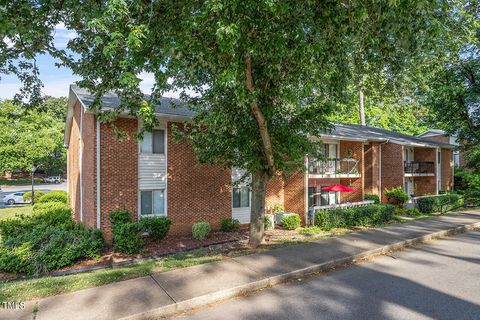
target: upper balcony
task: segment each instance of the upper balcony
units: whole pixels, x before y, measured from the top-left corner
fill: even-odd
[[[309,159],[309,165],[308,170],[310,178],[356,178],[360,177],[359,160],[352,158],[332,158],[324,160]]]
[[[420,161],[405,161],[404,164],[404,172],[406,177],[425,176],[433,176],[435,175],[435,171],[434,162]]]

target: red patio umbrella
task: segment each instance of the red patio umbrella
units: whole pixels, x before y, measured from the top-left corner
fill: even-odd
[[[321,190],[332,192],[351,192],[355,191],[354,189],[340,184],[336,184],[331,186],[321,188]]]

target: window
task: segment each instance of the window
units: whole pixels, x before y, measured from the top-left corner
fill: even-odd
[[[143,139],[141,143],[141,152],[144,153],[165,154],[165,130],[154,130],[150,133],[145,133]]]
[[[248,188],[246,187],[242,187],[240,188],[233,188],[232,194],[233,202],[233,208],[238,208],[249,207],[250,205],[250,192]]]
[[[141,209],[140,211],[142,216],[155,215],[165,215],[165,199],[164,190],[149,190],[147,191],[141,191]]]
[[[324,154],[327,159],[336,159],[337,157],[338,150],[336,149],[338,148],[337,144],[332,144],[324,143]]]

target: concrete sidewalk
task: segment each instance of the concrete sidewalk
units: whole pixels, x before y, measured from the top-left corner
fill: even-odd
[[[32,319],[33,310],[37,308],[36,319],[117,319],[121,318],[138,319],[151,319],[211,303],[280,283],[293,278],[303,276],[372,255],[400,248],[407,244],[428,240],[432,238],[465,231],[480,226],[480,212],[469,211],[463,214],[448,215],[389,226],[385,228],[352,233],[345,236],[285,247],[258,254],[254,254],[154,275],[125,281],[34,301],[28,302],[24,310],[10,311],[0,310],[0,319]]]

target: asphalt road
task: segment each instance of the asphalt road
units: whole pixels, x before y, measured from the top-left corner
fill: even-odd
[[[10,193],[26,191],[31,191],[31,186],[27,185],[22,185],[20,186],[4,186],[1,188],[0,195],[0,208],[7,207],[9,206],[5,204],[4,205],[3,198]],[[66,181],[58,184],[36,184],[35,186],[35,190],[38,190],[42,191],[46,193],[53,190],[62,190],[67,191],[67,185]]]
[[[393,253],[393,257],[384,256],[369,262],[364,262],[355,266],[268,289],[249,296],[235,299],[215,306],[177,317],[177,319],[340,319],[372,320],[377,319],[403,319],[407,320],[424,319],[480,319],[480,232],[472,232],[446,239],[436,241],[400,252]]]

